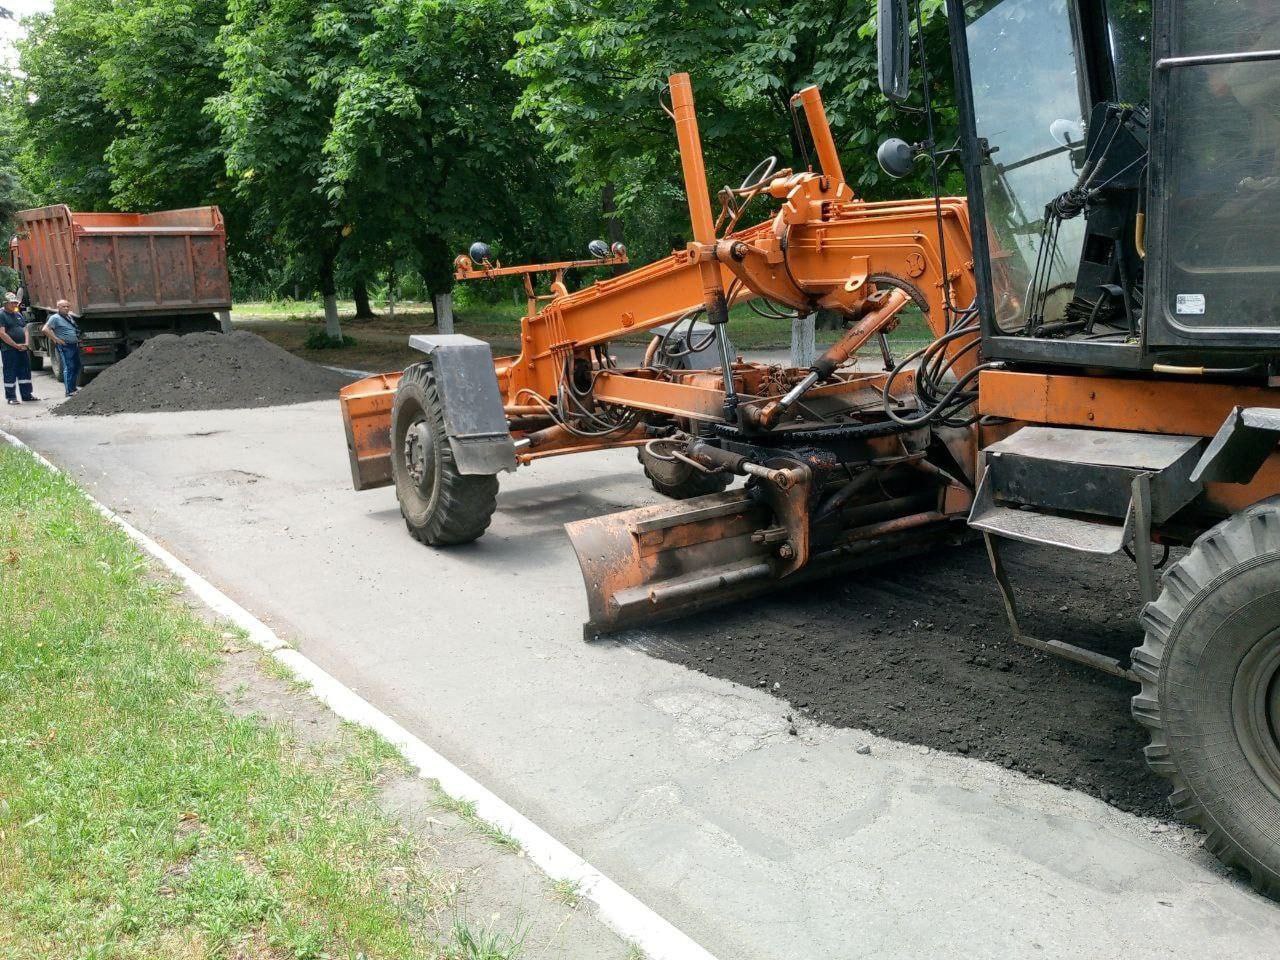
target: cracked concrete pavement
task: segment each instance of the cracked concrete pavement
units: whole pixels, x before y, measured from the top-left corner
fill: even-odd
[[[18,408],[0,423],[69,471],[95,494],[273,626],[284,637],[724,960],[1038,956],[1071,958],[1280,957],[1280,909],[1223,872],[1189,829],[1125,815],[1092,798],[1037,782],[989,764],[797,720],[793,736],[785,704],[765,694],[686,670],[627,646],[581,642],[585,606],[577,566],[561,524],[654,500],[628,450],[546,462],[503,480],[498,513],[487,537],[469,548],[432,552],[406,536],[391,490],[352,493],[337,403],[326,402],[263,410],[54,419],[37,406]]]

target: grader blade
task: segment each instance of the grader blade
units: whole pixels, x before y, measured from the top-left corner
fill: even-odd
[[[774,578],[775,562],[770,545],[752,542],[752,533],[768,524],[768,509],[739,490],[680,500],[568,523],[564,527],[576,552],[588,593],[589,619],[583,628],[588,637],[633,624],[682,615],[724,601],[727,595],[748,591],[756,582]]]
[[[677,618],[730,602],[764,594],[779,588],[866,566],[886,563],[929,550],[942,542],[955,541],[964,523],[925,506],[928,495],[882,505],[887,509],[863,508],[864,518],[843,529],[796,570],[779,554],[772,509],[740,489],[697,498],[639,508],[564,525],[576,553],[587,590],[589,615],[583,631],[587,640],[629,627]]]

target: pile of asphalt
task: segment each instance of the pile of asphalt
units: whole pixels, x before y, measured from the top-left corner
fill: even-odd
[[[68,400],[55,408],[59,415],[101,415],[144,412],[164,412],[265,407],[334,398],[341,387],[351,382],[351,378],[297,357],[253,333],[238,331],[230,333],[198,333],[179,336],[167,334],[153,337],[119,363],[111,365]]]
[[[1128,709],[1135,685],[1023,647],[1011,640],[1004,612],[981,545],[937,549],[913,560],[871,568],[632,634],[632,641],[653,654],[706,673],[769,692],[781,700],[779,711],[986,761],[1099,798],[1125,811],[1169,819],[1169,784],[1148,769],[1142,750],[1149,740]],[[1011,543],[1005,546],[1006,565],[1014,583],[1024,629],[1032,635],[1071,642],[1128,662],[1129,651],[1142,642],[1134,568],[1125,558],[1064,558],[1060,552]]]

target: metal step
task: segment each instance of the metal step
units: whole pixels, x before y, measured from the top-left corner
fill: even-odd
[[[1118,553],[1126,543],[1130,532],[1130,525],[1055,515],[1020,508],[989,504],[980,513],[976,508],[969,518],[969,527],[1001,537],[1092,554],[1109,555]]]
[[[1205,444],[1204,438],[1126,432],[1049,427],[1025,427],[983,450],[984,482],[989,484],[992,502],[1002,505],[1023,505],[1054,512],[1094,515],[1122,523],[1130,511],[1134,480],[1144,475],[1149,479],[1151,520],[1161,523],[1192,500],[1203,487],[1190,479]]]
[[[1205,441],[1194,437],[1048,427],[1025,427],[983,450],[980,480],[969,519],[970,527],[982,531],[993,573],[1002,596],[1013,639],[1030,647],[1067,658],[1117,676],[1136,680],[1133,670],[1117,660],[1078,646],[1028,635],[1021,627],[1014,589],[1001,560],[1000,540],[1011,539],[1089,554],[1111,555],[1131,544],[1143,602],[1155,600],[1156,586],[1152,557],[1152,523],[1166,520],[1197,496],[1203,487],[1191,479]]]

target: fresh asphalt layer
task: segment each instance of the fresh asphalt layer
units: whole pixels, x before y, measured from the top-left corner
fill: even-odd
[[[613,644],[583,644],[580,625],[586,611],[577,565],[561,527],[564,522],[654,501],[629,450],[549,461],[503,479],[498,512],[487,536],[471,547],[434,552],[407,537],[391,491],[352,492],[337,403],[327,402],[258,410],[54,419],[43,404],[5,408],[0,424],[70,472],[93,494],[246,606],[311,659],[579,854],[722,960],[1036,956],[1077,958],[1272,957],[1280,954],[1280,909],[1222,872],[1189,831],[1120,813],[1102,802],[983,763],[799,720],[795,736],[780,700]]]

